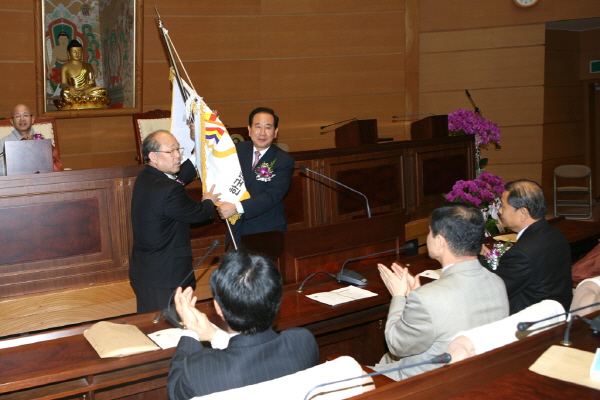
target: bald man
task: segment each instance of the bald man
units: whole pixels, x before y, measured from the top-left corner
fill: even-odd
[[[129,274],[132,287],[136,295],[138,314],[156,311],[166,308],[169,298],[178,286],[196,286],[193,273],[187,282],[181,283],[192,270],[192,254],[190,238],[190,224],[203,222],[214,218],[214,205],[219,199],[219,194],[213,194],[213,189],[205,193],[200,203],[188,196],[184,185],[194,180],[196,176],[195,167],[189,159],[182,163],[183,150],[174,136],[167,131],[156,131],[144,139],[142,146],[142,153],[147,166],[137,177],[132,194],[131,216],[134,242],[131,257]]]
[[[518,233],[517,241],[501,258],[495,273],[501,277],[505,283],[509,300],[511,315],[518,312],[531,305],[546,299],[555,300],[561,303],[565,310],[569,310],[572,299],[571,257],[570,246],[565,236],[545,220],[546,202],[542,188],[535,182],[527,180],[517,180],[507,184],[501,198],[500,218],[504,226]]]
[[[17,104],[13,109],[11,116],[11,123],[14,128],[12,132],[7,136],[0,139],[0,175],[6,175],[6,164],[4,156],[4,144],[9,141],[32,140],[36,133],[32,126],[34,124],[35,118],[29,107],[23,104]],[[58,151],[53,146],[53,151],[52,153],[54,165],[54,172],[64,170]]]

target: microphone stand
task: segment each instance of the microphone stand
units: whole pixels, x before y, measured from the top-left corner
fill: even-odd
[[[170,297],[166,308],[160,312],[155,320],[153,320],[153,323],[157,323],[160,321],[160,317],[164,315],[165,320],[175,327],[180,329],[183,325],[182,322],[175,308],[171,308],[171,304],[174,296],[176,292],[176,289]],[[194,272],[197,268],[206,258],[220,243],[218,240],[215,240],[207,252],[182,281],[179,286],[180,287],[185,283]]]

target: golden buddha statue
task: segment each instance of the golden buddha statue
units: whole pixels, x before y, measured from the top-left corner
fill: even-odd
[[[93,67],[88,63],[82,61],[82,45],[76,40],[71,40],[67,49],[70,60],[61,66],[61,100],[54,100],[56,107],[60,110],[90,109],[107,108],[110,103],[110,99],[107,89],[96,86]]]

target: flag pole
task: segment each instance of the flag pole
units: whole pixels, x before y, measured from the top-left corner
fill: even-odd
[[[178,67],[173,54],[170,41],[168,37],[168,31],[164,27],[156,6],[154,6],[156,14],[157,14],[159,30],[163,36],[164,41],[167,49],[170,61],[174,71],[174,76],[177,81],[184,103],[188,100],[189,96],[184,88],[183,81],[180,75]],[[201,138],[199,136],[203,134],[201,127],[195,120],[194,127],[195,136],[194,140],[196,149],[195,156],[198,161],[200,158],[200,148],[199,143]],[[230,236],[235,249],[237,250],[238,247],[232,232],[231,226],[228,219],[225,219]],[[198,117],[200,120],[200,124],[204,123],[202,105],[198,104],[199,112]],[[194,113],[192,113],[190,118],[194,120]],[[203,178],[203,187],[204,185],[204,176]]]
[[[170,42],[167,37],[168,36],[168,32],[164,27],[156,6],[154,6],[157,16],[158,20],[158,24],[159,30],[163,36],[168,53],[170,62],[173,67],[175,77],[177,80],[184,102],[188,99],[188,95],[184,89],[183,83],[176,63],[173,54],[170,44]]]

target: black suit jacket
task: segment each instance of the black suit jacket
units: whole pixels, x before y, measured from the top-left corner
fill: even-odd
[[[168,379],[167,388],[169,400],[187,400],[193,397],[245,386],[285,376],[315,366],[318,361],[318,347],[313,334],[303,328],[291,328],[276,334],[272,329],[260,333],[249,335],[242,334],[232,337],[227,348],[223,350],[204,348],[200,342],[187,336],[182,336],[174,353]]]
[[[192,269],[192,254],[190,238],[190,224],[205,221],[214,217],[214,206],[211,200],[198,202],[189,197],[183,185],[171,179],[154,167],[148,165],[138,176],[133,189],[132,197],[131,214],[134,244],[131,257],[129,274],[132,285],[140,285],[144,287],[165,288],[176,288]],[[196,177],[196,171],[191,162],[188,160],[182,164],[178,178],[185,183],[191,182]]]
[[[531,305],[546,299],[556,300],[562,304],[565,310],[569,310],[572,299],[571,257],[570,246],[565,236],[558,230],[550,225],[544,218],[527,227],[519,239],[501,258],[496,273],[504,280],[509,298],[510,310],[511,315]]]
[[[292,157],[275,145],[271,145],[254,170],[251,168],[254,158],[252,141],[245,141],[236,144],[238,156],[246,187],[252,198],[241,202],[244,209],[243,217],[232,227],[238,246],[242,235],[276,230],[287,231],[287,222],[283,200],[289,188],[294,168],[294,161]],[[268,182],[258,180],[256,171],[263,162],[269,163],[276,160],[273,167],[274,177]]]

